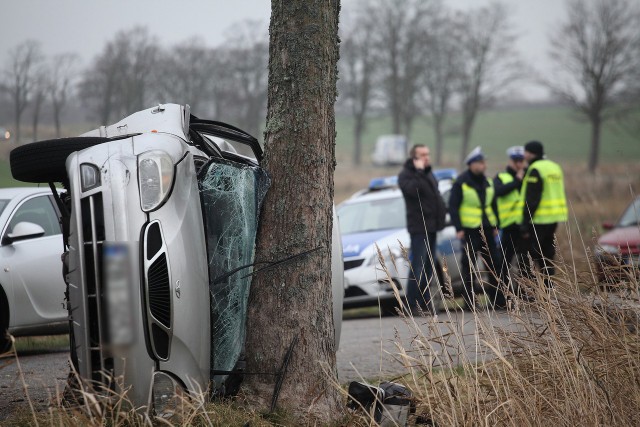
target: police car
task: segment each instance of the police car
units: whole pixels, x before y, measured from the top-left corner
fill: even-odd
[[[410,236],[406,228],[406,219],[404,199],[397,183],[397,176],[372,179],[367,189],[357,192],[349,199],[339,205],[337,211],[340,222],[344,259],[345,289],[344,308],[351,308],[380,305],[384,314],[394,314],[397,302],[389,279],[393,281],[404,298],[404,289],[410,269],[409,263],[403,254],[403,248],[410,253]],[[460,292],[460,277],[459,266],[462,248],[454,227],[449,224],[437,234],[437,253],[436,270],[439,284],[444,285],[445,273],[451,278],[455,294]],[[433,172],[439,184],[439,189],[447,205],[451,188],[457,172],[452,169],[440,169]],[[437,303],[440,293],[435,291],[436,287],[432,285],[431,290]],[[380,263],[378,249],[383,257],[385,268]]]

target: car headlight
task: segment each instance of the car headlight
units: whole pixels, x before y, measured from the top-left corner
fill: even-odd
[[[85,163],[80,165],[81,188],[83,192],[87,191],[100,186],[101,182],[100,177],[100,172],[96,165],[89,164]]]
[[[152,211],[162,204],[171,190],[173,183],[174,171],[174,167],[172,159],[166,152],[158,150],[154,150],[143,153],[138,156],[138,179],[142,210],[146,212]]]
[[[601,245],[601,252],[611,254],[616,255],[620,253],[620,251],[619,247],[612,245],[608,245],[604,244],[606,245]]]
[[[153,377],[152,396],[152,406],[156,416],[167,419],[176,414],[177,410],[188,395],[180,383],[167,373],[158,371],[154,373]]]
[[[402,255],[398,248],[387,248],[380,251],[382,258],[384,261],[384,265],[388,267],[393,265],[394,260],[400,258]],[[367,265],[381,265],[378,252],[376,251],[367,261]]]

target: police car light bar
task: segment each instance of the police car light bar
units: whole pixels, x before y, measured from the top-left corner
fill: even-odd
[[[397,176],[390,176],[386,177],[378,177],[371,180],[368,188],[372,191],[377,190],[385,189],[386,188],[393,187],[397,186],[398,182]]]

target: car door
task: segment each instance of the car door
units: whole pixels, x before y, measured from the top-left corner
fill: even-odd
[[[18,241],[0,246],[0,257],[3,271],[9,274],[13,297],[10,303],[10,327],[32,326],[66,320],[67,313],[63,304],[65,286],[62,274],[61,254],[63,250],[62,236],[57,215],[49,195],[43,194],[27,198],[13,211],[3,232],[2,237],[12,232],[15,225],[21,222],[30,222],[41,226],[45,232],[43,236]]]

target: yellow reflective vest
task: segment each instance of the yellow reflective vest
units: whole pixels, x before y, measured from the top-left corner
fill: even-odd
[[[495,191],[491,180],[487,180],[489,185],[486,189],[485,202],[485,207],[482,206],[478,193],[473,187],[465,183],[462,183],[462,201],[459,210],[460,219],[462,227],[467,228],[480,228],[482,224],[482,215],[483,209],[491,225],[496,227],[497,223],[497,219],[492,208],[492,204],[494,197]]]
[[[497,197],[498,216],[500,221],[500,227],[505,228],[513,224],[516,224],[522,215],[522,209],[520,206],[520,190],[516,189],[503,196]],[[498,174],[498,179],[504,184],[508,184],[514,181],[513,176],[507,172],[502,172]]]
[[[528,183],[535,183],[537,179],[541,179],[543,183],[543,188],[540,202],[531,219],[531,224],[548,224],[568,221],[568,213],[564,185],[563,173],[561,167],[555,162],[548,160],[537,160],[528,169],[524,178],[520,194],[519,210],[520,214],[518,223],[522,223],[523,215],[531,215],[525,204]],[[540,178],[529,176],[534,169],[539,172]]]

